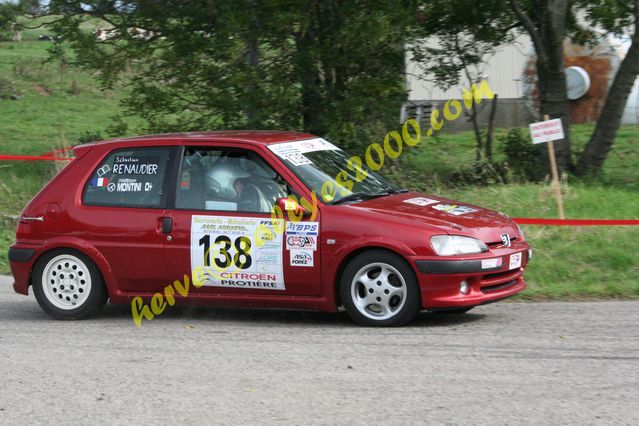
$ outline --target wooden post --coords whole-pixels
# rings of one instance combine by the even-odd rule
[[[547,143],[548,147],[548,152],[550,161],[552,177],[552,185],[555,191],[559,213],[560,219],[565,219],[562,196],[561,191],[556,159],[554,145],[553,141],[550,141]],[[550,119],[548,115],[544,115],[544,122]]]

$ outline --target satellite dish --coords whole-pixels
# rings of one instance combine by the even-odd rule
[[[582,97],[588,92],[591,83],[589,75],[583,68],[576,66],[572,66],[565,69],[565,73],[567,86],[567,97],[571,100],[576,100]]]

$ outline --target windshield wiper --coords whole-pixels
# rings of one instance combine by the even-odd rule
[[[336,205],[351,201],[363,200],[368,199],[375,198],[380,196],[389,195],[389,194],[385,192],[373,194],[365,192],[354,192],[339,199],[328,203],[331,205]]]
[[[384,188],[380,193],[384,193],[390,195],[409,192],[409,190],[403,188],[397,189],[390,187],[386,187],[388,188]]]

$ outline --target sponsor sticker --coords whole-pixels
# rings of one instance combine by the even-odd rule
[[[317,237],[311,236],[287,236],[286,241],[288,250],[302,249],[306,249],[317,250]]]
[[[493,269],[500,268],[502,265],[502,258],[495,258],[493,259],[484,259],[481,261],[481,265],[482,269]]]
[[[286,231],[286,242],[288,250],[306,249],[315,250],[317,249],[317,241],[319,233],[319,222],[287,222]]]
[[[315,138],[306,140],[274,144],[268,145],[268,148],[277,155],[281,157],[285,153],[292,149],[302,154],[310,152],[330,150],[339,150],[339,148],[327,141],[321,138]]]
[[[420,206],[427,206],[429,205],[438,203],[438,201],[436,200],[431,199],[423,197],[414,197],[416,198],[407,199],[402,202],[413,204]]]
[[[191,225],[191,269],[203,271],[204,286],[231,288],[285,290],[282,256],[283,242],[281,238],[268,239],[270,235],[277,235],[275,229],[281,229],[285,222],[281,219],[264,220],[259,218],[193,215]],[[255,238],[261,238],[269,244],[258,244]],[[256,233],[258,226],[262,233]]]
[[[292,250],[290,253],[290,265],[296,267],[314,267],[314,252],[309,250]]]
[[[475,212],[478,210],[467,206],[458,205],[442,204],[438,204],[431,207],[437,210],[453,215],[458,216],[469,213]]]
[[[510,256],[509,265],[509,270],[520,268],[522,263],[522,253],[515,253],[517,254],[513,254]]]
[[[291,222],[287,222],[286,233],[288,235],[302,235],[307,236],[311,235],[313,236],[317,236],[319,231],[319,222]]]

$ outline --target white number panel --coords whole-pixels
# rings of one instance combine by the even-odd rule
[[[214,216],[203,216],[193,215],[191,226],[191,269],[205,272],[205,286],[254,289],[285,290],[283,268],[283,235],[275,231],[283,229],[283,220],[240,217]]]

